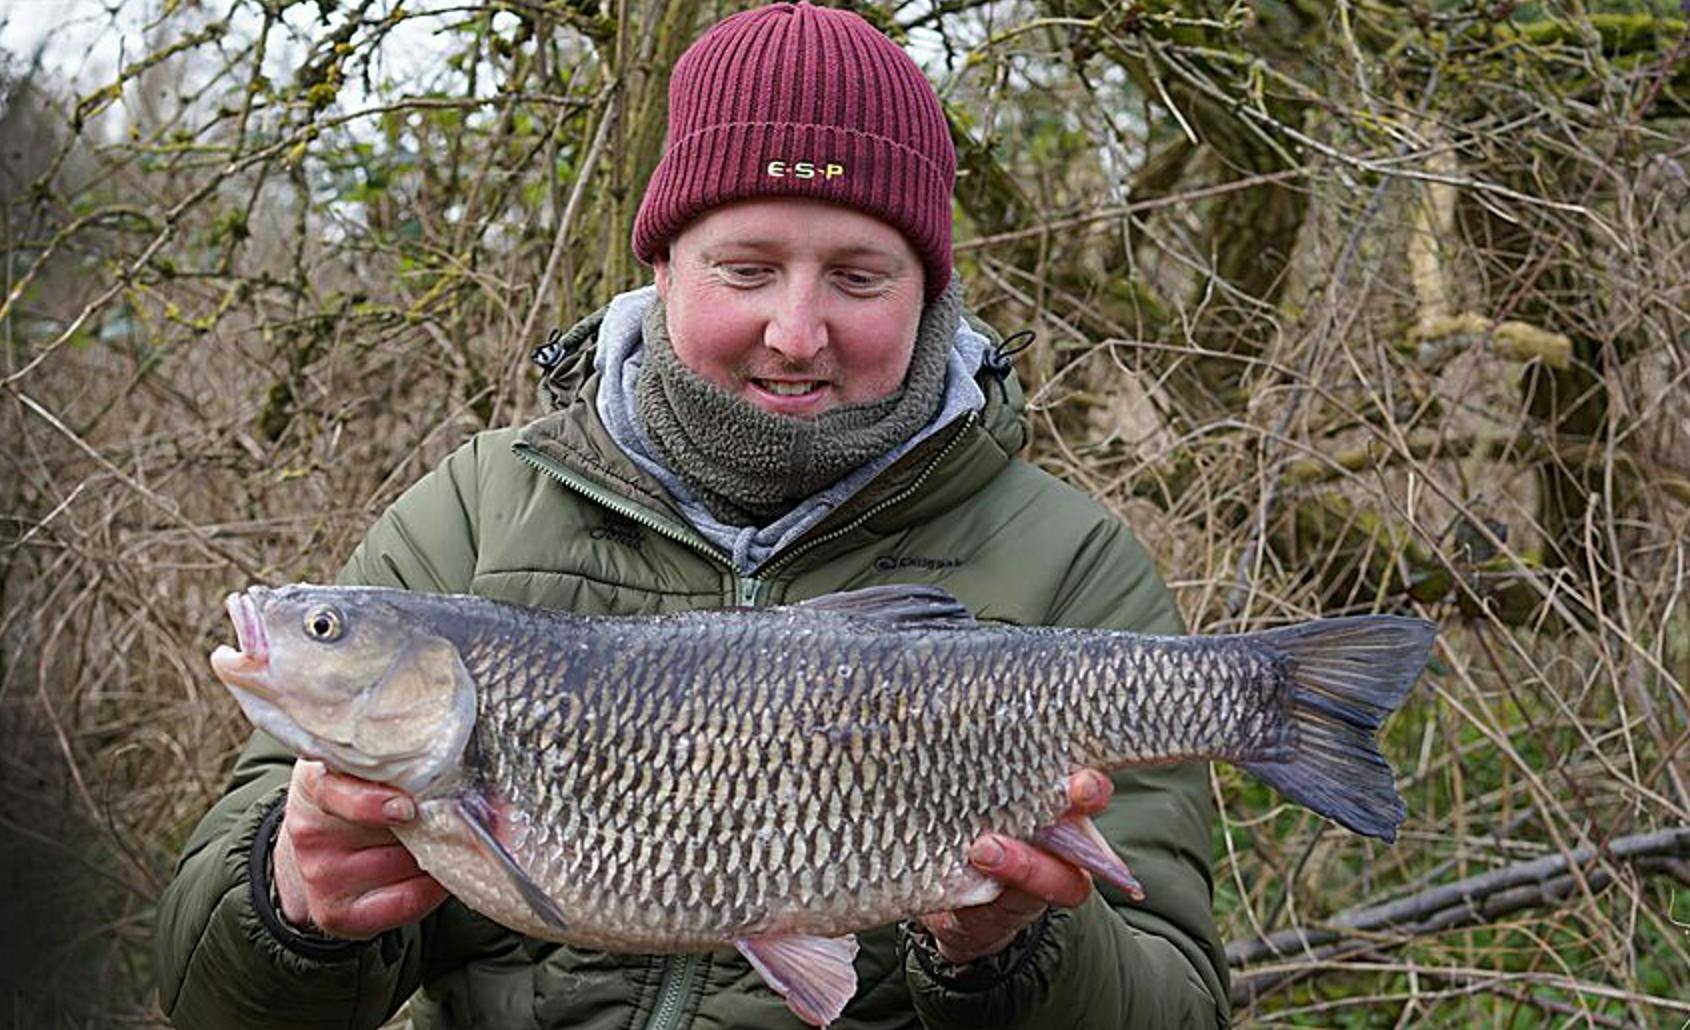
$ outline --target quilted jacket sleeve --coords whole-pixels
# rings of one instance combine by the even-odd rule
[[[1146,900],[1136,904],[1108,885],[1077,910],[1055,909],[999,958],[958,966],[943,966],[920,946],[910,948],[905,968],[919,1016],[929,1030],[976,1028],[1039,1028],[1043,1030],[1101,1030],[1224,1026],[1228,1022],[1226,966],[1212,917],[1211,829],[1214,817],[1204,762],[1116,773],[1114,802],[1096,822],[1146,888]],[[1181,633],[1183,623],[1148,555],[1124,525],[1107,518],[1080,544],[1047,622],[1059,625],[1106,627],[1153,633]]]

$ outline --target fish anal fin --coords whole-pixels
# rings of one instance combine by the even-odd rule
[[[560,932],[568,931],[568,925],[553,899],[533,880],[498,839],[495,833],[495,816],[491,805],[484,799],[478,797],[458,799],[454,811],[471,832],[472,837],[483,854],[501,869],[530,908],[544,923]]]
[[[737,940],[736,946],[770,987],[782,996],[796,1016],[811,1026],[824,1027],[836,1020],[856,992],[857,982],[854,963],[859,948],[854,936],[831,938],[793,934],[772,934]]]
[[[1119,888],[1135,901],[1142,901],[1145,896],[1143,886],[1089,818],[1082,816],[1065,816],[1054,824],[1035,831],[1030,840],[1038,846],[1084,869]]]
[[[890,584],[822,595],[796,603],[790,607],[813,612],[825,612],[862,619],[900,623],[914,623],[922,625],[975,625],[976,621],[971,611],[949,592],[936,586],[916,584]]]

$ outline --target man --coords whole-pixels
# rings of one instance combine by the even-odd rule
[[[963,318],[950,264],[950,194],[956,162],[938,100],[913,61],[856,15],[799,4],[748,11],[717,24],[682,57],[672,77],[668,143],[635,223],[634,251],[654,268],[656,286],[624,295],[570,331],[544,385],[555,409],[531,425],[479,435],[404,495],[372,528],[343,571],[342,581],[471,594],[592,614],[632,614],[737,604],[776,604],[879,582],[931,582],[950,590],[984,619],[1178,632],[1179,618],[1140,545],[1102,508],[1011,456],[1026,442],[1014,377],[987,356],[991,341]],[[390,828],[415,816],[409,797],[293,759],[260,733],[239,759],[231,788],[194,834],[160,907],[161,1002],[181,1027],[375,1027],[420,988],[410,1012],[425,1027],[797,1027],[796,1018],[738,955],[644,956],[600,954],[518,937],[448,898],[397,843]],[[836,1027],[1207,1027],[1226,1021],[1224,963],[1210,916],[1209,809],[1201,765],[1119,775],[1115,802],[1103,776],[1081,771],[1069,784],[1074,809],[1097,817],[1150,894],[1141,906],[1094,890],[1086,873],[1024,842],[988,836],[975,844],[969,860],[1008,887],[995,903],[862,933],[857,992]]]

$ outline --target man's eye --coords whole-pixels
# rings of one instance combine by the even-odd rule
[[[744,265],[725,265],[718,268],[729,282],[745,284],[759,281],[766,276],[766,269],[760,266]]]
[[[856,292],[875,291],[883,284],[883,277],[872,273],[843,271],[838,274],[838,280],[846,289]]]

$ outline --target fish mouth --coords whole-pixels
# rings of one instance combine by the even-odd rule
[[[226,686],[247,691],[263,698],[272,698],[274,694],[269,682],[269,644],[258,607],[250,592],[232,593],[225,598],[225,606],[236,632],[237,648],[221,645],[215,649],[210,658],[213,671]]]

